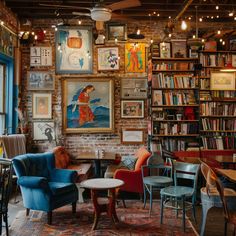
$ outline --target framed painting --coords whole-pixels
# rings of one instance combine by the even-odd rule
[[[146,99],[147,97],[147,79],[142,77],[143,78],[139,78],[135,77],[137,78],[123,78],[121,81],[121,98],[126,99]]]
[[[48,119],[52,118],[52,94],[50,93],[33,93],[33,118],[36,119]]]
[[[109,23],[108,23],[106,28],[108,29],[106,29],[107,35],[107,40],[113,40],[117,39],[119,41],[125,41],[127,38],[127,25],[125,24]]]
[[[125,70],[126,72],[137,73],[141,73],[145,72],[146,66],[146,60],[145,47],[145,43],[126,43],[125,46]]]
[[[233,72],[211,72],[210,79],[210,89],[213,90],[235,90],[235,73]]]
[[[52,73],[51,72],[43,71],[29,71],[27,74],[27,89],[30,90],[54,90],[54,77]]]
[[[160,43],[160,57],[163,58],[170,58],[171,56],[171,44],[168,42],[164,42]]]
[[[43,122],[33,122],[33,140],[49,140],[47,141],[52,142],[54,140],[55,140],[54,126],[54,122],[50,121],[45,121]]]
[[[187,47],[186,40],[184,39],[173,39],[172,41],[171,39],[172,49],[172,57],[177,58],[186,58],[187,56]]]
[[[108,71],[119,70],[119,52],[118,47],[100,47],[102,48],[98,48],[98,71]]]
[[[112,132],[114,127],[114,117],[113,104],[114,88],[113,81],[110,77],[109,79],[105,78],[100,79],[94,78],[85,79],[79,78],[66,78],[62,81],[63,95],[63,129],[64,133],[93,133]]]
[[[122,100],[121,103],[121,118],[144,118],[144,101],[142,100]]]
[[[56,35],[56,43],[57,47],[56,52],[56,73],[61,74],[75,74],[88,73],[92,73],[92,67],[93,65],[92,60],[93,56],[92,47],[92,27],[88,26],[63,26],[59,27]]]
[[[121,135],[121,143],[124,144],[144,144],[144,130],[142,129],[124,129],[126,130],[122,130]]]

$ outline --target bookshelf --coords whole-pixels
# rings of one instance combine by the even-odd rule
[[[194,74],[194,64],[198,63],[198,58],[161,58],[156,56],[151,58],[152,62],[151,72],[148,70],[149,78],[149,94],[148,98],[149,110],[149,125],[148,129],[150,150],[157,143],[161,143],[164,148],[170,151],[185,151],[190,147],[198,148],[199,128],[199,83],[198,79]]]

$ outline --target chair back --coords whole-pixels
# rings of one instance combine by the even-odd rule
[[[26,152],[26,138],[24,134],[14,134],[10,135],[4,135],[0,136],[0,142],[2,143],[4,151],[4,154],[6,158],[11,159],[18,155],[25,154]]]
[[[9,199],[12,189],[12,179],[13,171],[12,162],[9,160],[5,160],[7,159],[0,158],[0,213],[7,212]]]

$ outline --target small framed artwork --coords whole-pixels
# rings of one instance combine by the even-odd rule
[[[73,74],[92,73],[92,69],[93,65],[92,60],[93,56],[92,45],[92,27],[88,26],[62,26],[58,28],[56,35],[56,49],[57,47],[56,54],[56,73],[61,74]]]
[[[163,105],[163,97],[162,90],[153,90],[152,98],[153,104],[153,106],[156,106]]]
[[[235,73],[233,72],[211,72],[210,81],[210,89],[213,90],[235,90]]]
[[[36,119],[48,119],[52,118],[52,94],[50,93],[33,93],[33,118]]]
[[[128,25],[124,24],[108,23],[107,26],[107,31],[106,29],[107,35],[107,40],[113,40],[117,39],[119,41],[125,41],[127,38],[127,26]]]
[[[124,144],[144,144],[144,130],[142,129],[124,129],[126,130],[122,130],[121,135],[121,143]]]
[[[119,70],[119,52],[118,47],[100,47],[102,48],[98,48],[98,71],[108,71]]]
[[[160,43],[160,57],[163,58],[170,58],[171,56],[171,44],[168,42],[164,42]]]
[[[125,78],[121,80],[121,98],[126,99],[143,99],[147,98],[147,79],[145,78],[139,78],[135,77],[137,78]]]
[[[172,41],[171,39],[172,47],[172,57],[177,58],[186,58],[187,52],[187,47],[186,40],[184,39],[173,39]]]
[[[142,100],[122,100],[121,103],[121,118],[144,118],[144,101]]]
[[[54,77],[52,73],[51,72],[41,71],[30,71],[26,74],[28,75],[27,86],[28,90],[54,90]]]
[[[55,140],[54,123],[55,122],[49,121],[45,121],[43,122],[33,122],[33,140],[49,140],[47,141],[52,142],[54,140]]]
[[[30,50],[30,66],[51,66],[52,64],[52,48],[50,47],[31,47]]]

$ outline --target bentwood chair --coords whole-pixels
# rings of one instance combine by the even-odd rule
[[[227,235],[227,227],[228,223],[233,224],[234,226],[233,236],[234,235],[236,235],[236,210],[232,211],[229,206],[229,202],[226,197],[225,192],[225,190],[220,180],[220,179],[215,176],[217,190],[219,191],[220,197],[223,205],[224,215],[225,222],[224,233],[225,236]]]
[[[144,207],[145,209],[147,198],[147,193],[149,194],[150,198],[150,203],[149,214],[151,214],[152,208],[153,193],[155,190],[159,190],[162,188],[169,186],[173,184],[172,168],[173,164],[172,159],[168,158],[166,160],[166,164],[163,159],[160,155],[153,155],[148,159],[147,164],[142,166],[142,174],[144,193]],[[145,173],[147,173],[146,177]]]
[[[187,210],[191,208],[194,220],[196,221],[195,212],[196,195],[197,189],[197,185],[198,177],[200,166],[199,164],[194,164],[182,162],[174,162],[174,186],[170,186],[168,187],[162,188],[160,192],[161,196],[161,225],[163,222],[163,213],[164,207],[171,208],[175,210],[178,217],[178,211],[182,210],[182,223],[183,229],[185,232],[185,214]],[[183,181],[190,181],[186,187]],[[182,181],[180,184],[180,180]]]
[[[201,188],[201,193],[202,213],[202,219],[200,235],[204,236],[205,228],[207,217],[208,212],[212,207],[216,207],[220,208],[223,207],[219,192],[218,191],[216,187],[216,175],[212,168],[204,162],[201,162],[201,171],[206,181],[206,186]],[[224,188],[224,194],[228,204],[229,204],[230,209],[235,209],[236,205],[236,191],[230,188]]]
[[[13,170],[12,163],[10,160],[5,160],[7,159],[0,158],[0,217],[1,215],[0,235],[2,235],[2,219],[5,223],[6,230],[6,234],[7,236],[9,235],[8,222],[8,204],[10,196],[12,189],[12,174]]]

